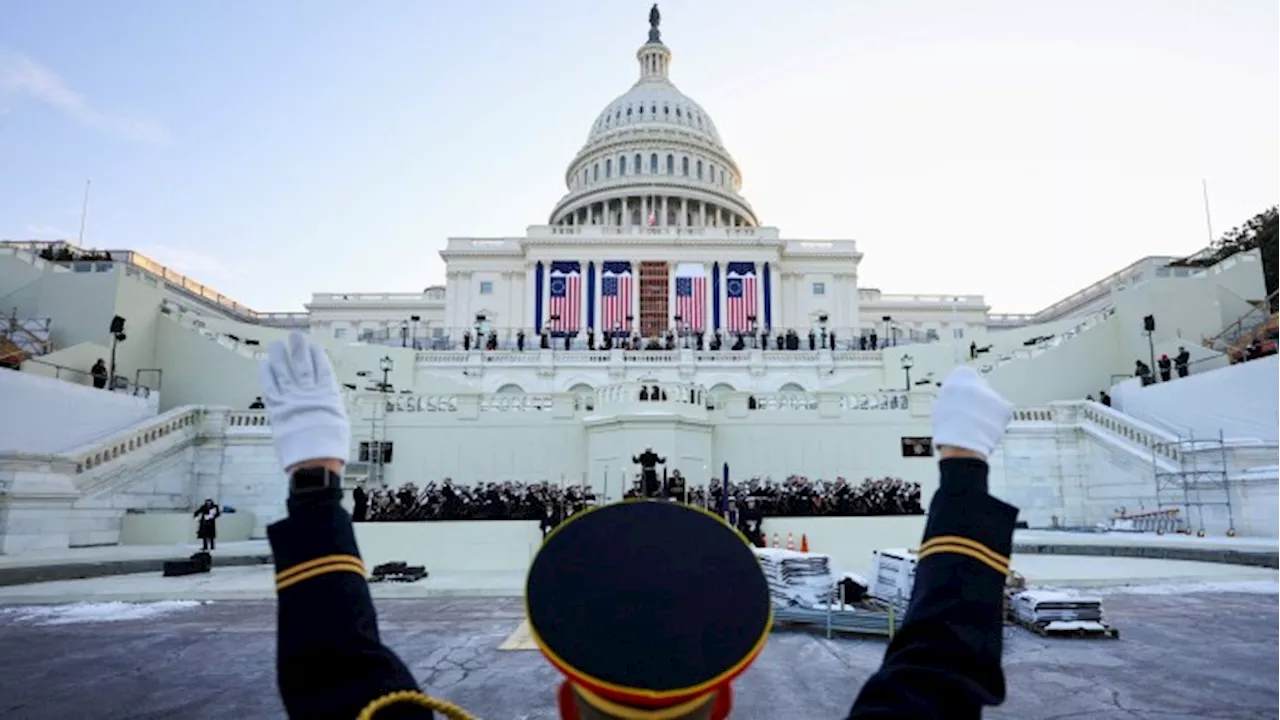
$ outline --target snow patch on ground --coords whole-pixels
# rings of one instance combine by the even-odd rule
[[[18,622],[26,622],[41,625],[56,625],[144,620],[198,607],[203,603],[196,601],[163,601],[150,603],[109,602],[101,603],[77,603],[65,605],[33,606],[0,609],[0,617]]]
[[[1280,583],[1269,580],[1243,580],[1239,581],[1193,582],[1174,584],[1137,585],[1089,588],[1088,592],[1095,595],[1116,594],[1143,595],[1183,595],[1197,593],[1239,593],[1265,595],[1280,595]]]

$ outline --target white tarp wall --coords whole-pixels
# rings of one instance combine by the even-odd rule
[[[34,453],[48,453],[68,450],[102,438],[110,434],[130,427],[157,413],[153,405],[143,398],[107,391],[23,372],[0,370],[0,452],[15,451]]]
[[[1253,439],[1271,443],[1280,441],[1278,426],[1280,422],[1280,380],[1280,356],[1272,356],[1184,378],[1175,378],[1169,383],[1159,383],[1143,388],[1135,377],[1113,388],[1113,406],[1125,413],[1183,436],[1193,435],[1197,438],[1216,439],[1220,429],[1226,439]]]

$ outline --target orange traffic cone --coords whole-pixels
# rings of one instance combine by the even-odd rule
[[[805,553],[809,552],[809,548],[807,540],[807,534],[802,534],[801,542],[800,547],[800,551]]]
[[[772,538],[772,548],[779,548],[779,540],[777,532],[774,532]]]
[[[788,532],[787,549],[790,551],[795,551],[796,547],[795,546],[794,537],[792,532]]]

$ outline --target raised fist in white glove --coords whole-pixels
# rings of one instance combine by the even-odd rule
[[[350,443],[350,427],[331,363],[322,349],[310,343],[304,335],[294,331],[286,341],[277,341],[271,345],[259,369],[264,399],[280,464],[286,472],[306,460],[333,459],[345,463],[349,457]]]
[[[944,380],[932,411],[933,441],[936,447],[946,446],[974,452],[985,458],[989,457],[1001,439],[1012,418],[1012,406],[997,393],[982,376],[969,367],[959,366]]]

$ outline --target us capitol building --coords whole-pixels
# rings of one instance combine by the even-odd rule
[[[0,553],[119,542],[128,525],[189,521],[191,508],[208,496],[238,508],[254,536],[284,510],[268,418],[254,407],[264,346],[298,329],[326,348],[346,395],[353,440],[348,477],[394,486],[450,478],[465,484],[509,480],[590,485],[603,498],[618,499],[635,470],[633,457],[649,447],[699,483],[732,469],[733,477],[897,478],[920,483],[927,498],[936,480],[928,414],[939,383],[958,363],[973,366],[1018,408],[1009,435],[992,460],[992,491],[1018,505],[1032,526],[1095,524],[1119,507],[1165,507],[1155,479],[1203,466],[1201,446],[1184,453],[1172,433],[1085,398],[1107,388],[1118,396],[1137,359],[1189,351],[1199,374],[1227,364],[1224,346],[1209,341],[1253,309],[1245,300],[1267,296],[1257,250],[1197,264],[1174,256],[1145,257],[1033,314],[991,315],[981,296],[893,295],[858,287],[859,250],[852,239],[790,239],[764,224],[741,193],[742,172],[725,147],[709,114],[670,82],[672,52],[662,40],[655,8],[647,41],[637,50],[638,80],[601,111],[565,172],[566,191],[545,222],[516,237],[448,239],[445,284],[410,293],[314,294],[305,312],[259,312],[132,249],[89,250],[64,242],[0,241],[0,364],[19,372],[0,369],[0,405],[18,410],[0,416]],[[1232,493],[1234,507],[1271,507],[1256,519],[1223,513],[1214,526],[1275,536],[1274,471],[1269,505]],[[1274,445],[1216,449],[1217,464],[1234,472],[1274,465]],[[1175,420],[1183,426],[1231,413],[1206,411]],[[1216,392],[1187,405],[1199,408],[1231,393]],[[1125,394],[1135,414],[1144,398],[1133,388]]]
[[[860,349],[860,338],[876,334],[877,343],[965,338],[988,323],[982,296],[892,295],[858,287],[858,268],[862,255],[853,239],[787,239],[780,229],[763,224],[742,192],[743,172],[724,145],[710,114],[671,81],[672,51],[662,40],[655,7],[647,42],[636,51],[638,78],[634,85],[607,105],[591,124],[585,144],[565,170],[566,193],[552,208],[546,225],[531,226],[523,237],[450,238],[441,254],[447,265],[446,285],[427,288],[423,293],[315,294],[308,306],[310,329],[338,340],[396,340],[407,334],[419,348],[456,346],[465,332],[482,339],[494,334],[498,348],[513,348],[522,329],[530,340],[544,329],[559,347],[589,348],[588,330],[601,348],[605,337],[661,338],[671,332],[680,344],[695,345],[699,332],[707,348],[719,329],[727,350],[741,333],[749,347],[764,333],[773,349],[778,335],[794,330],[807,350],[809,332],[815,333],[815,349],[828,346],[824,335],[834,335],[833,349]]]

